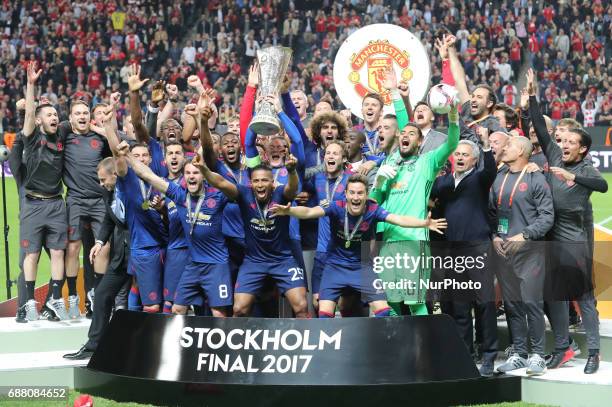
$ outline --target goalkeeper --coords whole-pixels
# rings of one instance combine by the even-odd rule
[[[459,118],[455,102],[448,114],[449,124],[447,141],[436,149],[425,154],[418,155],[419,147],[423,140],[423,135],[415,123],[409,123],[403,127],[398,137],[398,149],[388,157],[378,171],[374,187],[370,194],[385,210],[400,215],[407,215],[426,220],[428,209],[428,201],[433,184],[438,174],[458,144],[460,131],[458,122]],[[429,244],[429,233],[427,229],[408,229],[385,223],[379,224],[378,232],[382,233],[383,242],[379,256],[386,260],[386,257],[403,260],[394,263],[392,267],[385,267],[380,276],[385,284],[388,304],[401,316],[401,303],[408,305],[412,315],[426,315],[426,288],[429,282],[431,264],[427,261],[430,257]],[[403,289],[389,289],[391,282]],[[403,262],[405,253],[414,261]]]

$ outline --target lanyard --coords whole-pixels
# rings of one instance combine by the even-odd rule
[[[370,139],[370,134],[375,134],[379,131],[377,130],[376,130],[371,133],[367,132],[366,135],[366,142],[370,151],[372,155],[376,155],[378,153],[377,148],[378,150],[378,137],[373,137],[375,138],[375,142],[373,145]]]
[[[277,181],[279,176],[280,170],[281,172],[282,167],[278,167],[280,168],[275,168],[276,172],[274,173],[273,180],[273,186],[276,187],[277,185]]]
[[[329,184],[329,180],[326,179],[325,185],[326,197],[327,202],[331,202],[336,191],[343,178],[342,174],[338,176],[335,182],[332,190],[330,194]]]
[[[263,211],[259,203],[256,198],[254,192],[253,195],[257,208],[260,218],[264,228],[264,233],[268,234],[267,220],[268,210],[268,206],[266,203],[265,208]]]
[[[187,208],[188,214],[187,212],[188,221],[190,224],[190,230],[189,234],[191,236],[195,227],[201,207],[204,201],[205,197],[205,187],[203,187],[202,195],[199,196],[196,206],[195,211],[192,217],[191,204],[192,197],[191,193],[188,193],[187,200]]]
[[[511,208],[513,202],[513,198],[517,187],[524,175],[526,171],[526,167],[524,167],[519,176],[515,182],[510,195],[509,202],[509,207]],[[501,204],[503,191],[510,171],[508,171],[505,175],[501,185],[500,190],[498,197],[498,201],[497,203],[499,207]]]
[[[228,172],[239,185],[242,185],[243,173],[243,166],[241,165],[239,169],[239,174],[238,179],[235,174],[229,165],[224,161],[222,161],[223,164]]]
[[[345,243],[345,248],[349,248],[352,240],[359,228],[359,227],[363,220],[364,215],[362,213],[358,219],[352,231],[349,234],[349,226],[348,211],[348,207],[345,211],[344,233]]]

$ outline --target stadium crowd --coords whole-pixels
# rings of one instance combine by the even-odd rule
[[[583,128],[611,118],[607,65],[612,7],[596,1],[538,8],[530,1],[500,2],[499,7],[483,2],[370,1],[324,2],[326,7],[298,10],[293,2],[185,2],[20,2],[3,4],[0,16],[6,34],[2,42],[2,111],[4,128],[20,130],[11,145],[10,165],[20,193],[20,322],[39,319],[39,310],[50,320],[80,318],[76,281],[82,243],[89,277],[87,295],[93,317],[87,344],[66,358],[86,358],[93,353],[113,311],[122,308],[152,312],[209,314],[218,317],[278,314],[278,295],[297,318],[361,315],[361,302],[368,302],[375,317],[429,314],[434,301],[455,319],[468,348],[476,349],[471,327],[474,307],[484,376],[492,376],[497,345],[494,279],[500,284],[513,344],[500,373],[526,367],[528,374],[539,375],[572,359],[578,350],[569,335],[569,299],[578,301],[587,334],[588,353],[585,373],[595,373],[599,365],[599,329],[591,276],[593,214],[588,203],[591,192],[607,192],[607,184],[589,160],[590,136]],[[408,101],[408,85],[387,71],[384,86],[391,93],[395,115],[382,115],[383,99],[373,92],[363,97],[361,123],[343,109],[332,83],[333,60],[340,43],[362,25],[381,22],[401,25],[419,36],[431,56],[432,84],[446,83],[431,90],[449,96],[448,114],[436,115],[426,101]],[[448,254],[463,257],[490,254],[484,271],[472,265],[464,273],[447,266],[420,264],[410,273],[396,264],[377,275],[362,255],[362,245],[377,240],[372,250],[381,258]],[[282,44],[294,49],[293,63],[278,95],[260,95],[256,50]],[[38,260],[43,247],[51,259],[50,290],[41,310],[33,299]],[[255,133],[249,124],[264,104],[276,115],[282,131],[270,137]],[[476,290],[438,290],[418,283],[446,277],[480,283]],[[555,351],[544,360],[544,305],[555,334]],[[392,286],[399,281],[416,283],[414,290]],[[65,282],[69,288],[68,308],[60,292]],[[449,129],[437,132],[442,119]],[[548,249],[564,256],[545,256]]]

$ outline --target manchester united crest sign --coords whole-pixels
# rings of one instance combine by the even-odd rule
[[[410,89],[410,98],[413,105],[425,96],[428,88],[431,74],[428,55],[426,49],[412,33],[398,26],[389,24],[375,24],[362,28],[354,33],[344,41],[337,54],[334,63],[334,84],[343,103],[356,115],[361,117],[361,105],[362,99],[367,93],[374,92],[380,94],[385,103],[385,113],[393,113],[393,109],[390,94],[383,86],[385,71],[390,68],[395,70],[398,81],[402,80],[407,81]]]

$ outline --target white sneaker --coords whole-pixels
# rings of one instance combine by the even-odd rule
[[[26,319],[29,321],[35,321],[39,320],[39,314],[37,310],[36,300],[32,299],[26,302],[25,307],[26,315]]]
[[[65,307],[65,304],[63,298],[55,299],[49,299],[46,304],[56,316],[58,318],[61,320],[66,320],[70,319]]]
[[[528,362],[528,366],[526,372],[528,376],[536,376],[543,375],[547,370],[546,364],[545,360],[539,354],[534,354],[530,356]]]
[[[69,304],[68,315],[70,319],[77,319],[81,317],[79,306],[80,299],[78,295],[71,295],[73,296],[69,296],[68,300]]]
[[[514,353],[508,358],[506,362],[498,367],[497,371],[504,373],[515,370],[527,367],[528,363],[527,359],[521,357],[518,353]]]

